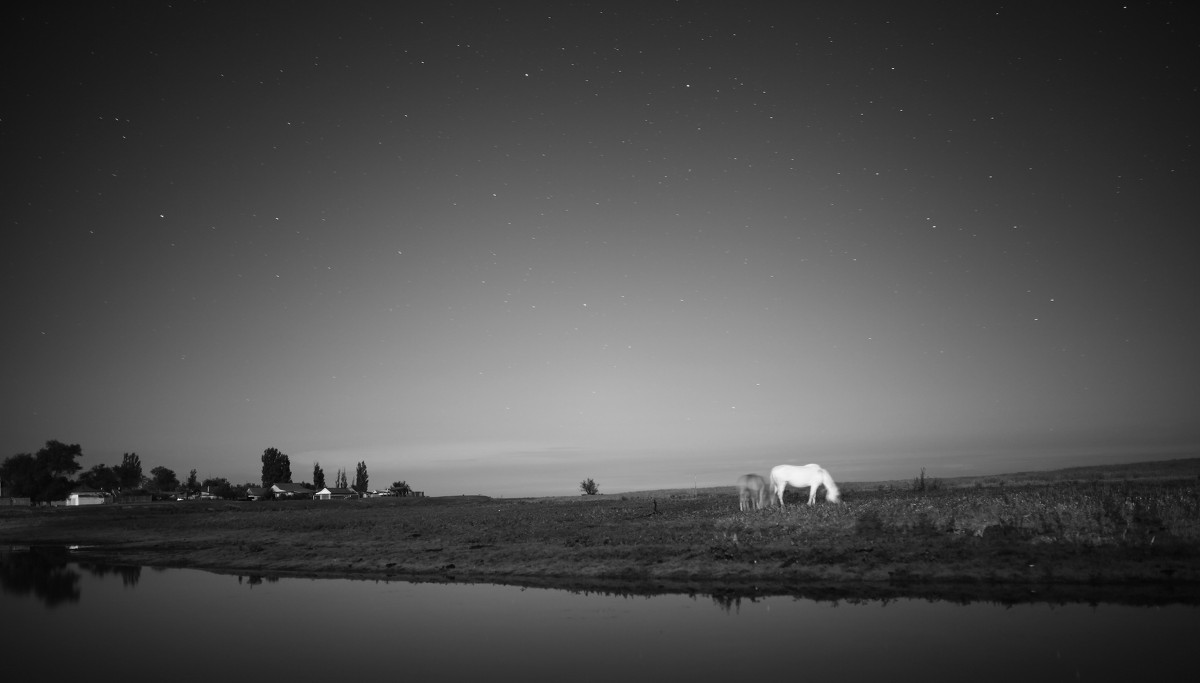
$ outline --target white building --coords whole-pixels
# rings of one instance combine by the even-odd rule
[[[71,506],[94,505],[108,503],[110,496],[106,492],[90,490],[79,490],[69,494],[66,505]]]
[[[327,487],[322,489],[315,494],[315,498],[323,500],[332,500],[341,499],[356,498],[360,495],[356,491],[350,488],[333,488]]]

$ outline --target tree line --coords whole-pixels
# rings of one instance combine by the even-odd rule
[[[6,458],[0,465],[0,486],[5,497],[30,498],[34,504],[62,500],[79,487],[106,492],[115,497],[124,492],[143,490],[151,493],[196,496],[203,490],[222,498],[245,498],[247,490],[256,486],[251,483],[235,485],[223,477],[199,478],[194,468],[182,483],[175,472],[159,465],[144,475],[140,456],[136,453],[124,453],[119,464],[98,464],[85,471],[77,460],[83,456],[82,446],[50,440],[36,453],[20,453]],[[269,488],[278,483],[293,483],[289,456],[273,447],[262,451],[261,488]],[[369,490],[369,478],[365,460],[356,465],[354,485],[349,484],[345,469],[338,469],[333,488],[350,488],[361,494]],[[316,491],[326,487],[325,475],[319,463],[314,463],[312,482],[295,482]],[[390,488],[398,495],[407,495],[413,491],[404,481],[397,481]]]

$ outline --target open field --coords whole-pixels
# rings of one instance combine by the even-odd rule
[[[483,497],[397,498],[346,501],[182,502],[75,508],[0,508],[0,543],[83,545],[92,556],[120,563],[201,568],[240,574],[334,576],[380,579],[481,581],[627,592],[698,592],[739,595],[784,594],[843,598],[904,596],[1022,600],[1034,595],[1079,599],[1200,601],[1200,458],[1124,467],[1087,468],[966,480],[926,481],[925,491],[914,490],[913,481],[844,485],[842,504],[799,505],[742,513],[731,488],[650,492],[566,498],[498,499]]]

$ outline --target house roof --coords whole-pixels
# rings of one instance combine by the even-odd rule
[[[312,489],[306,487],[300,484],[290,483],[275,483],[272,487],[273,490],[292,493],[311,493]]]
[[[356,490],[349,488],[337,488],[327,487],[319,491],[318,494],[327,493],[334,495],[358,495]]]

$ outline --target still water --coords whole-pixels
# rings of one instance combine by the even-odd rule
[[[621,596],[478,584],[422,584],[324,579],[263,580],[194,570],[104,566],[73,561],[73,557],[0,548],[0,615],[4,629],[0,662],[6,680],[67,680],[67,676],[110,672],[178,681],[343,678],[399,678],[430,681],[520,677],[523,681],[629,681],[715,680],[766,676],[770,679],[979,681],[1144,680],[1190,667],[1200,625],[1200,608],[1180,605],[1148,607],[1031,604],[1011,606],[906,600],[849,604],[774,597],[728,604],[703,596]]]

